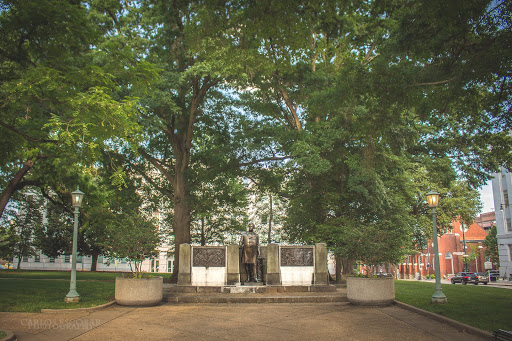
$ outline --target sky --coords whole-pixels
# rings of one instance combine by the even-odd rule
[[[494,205],[492,189],[491,181],[489,181],[480,191],[481,200],[483,204],[483,209],[481,213],[485,213],[494,211]]]

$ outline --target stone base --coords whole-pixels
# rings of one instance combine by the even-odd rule
[[[177,303],[335,303],[333,302],[349,304],[344,289],[337,289],[334,285],[324,286],[268,286],[264,285],[254,286],[244,286],[240,285],[236,286],[207,287],[187,286],[165,285],[163,301]]]
[[[394,282],[394,278],[373,278],[347,277],[347,297],[350,302],[357,305],[380,306],[390,305],[393,304],[395,297]]]
[[[247,285],[228,287],[224,287],[222,291],[223,293],[238,294],[260,293],[267,291],[266,290],[266,286],[256,285],[258,283],[250,283],[255,285]]]
[[[191,274],[189,273],[180,273],[182,272],[178,273],[178,285],[190,285],[191,283]]]
[[[328,279],[329,279],[329,275],[326,271],[325,273],[315,273],[314,276],[314,284],[317,285],[327,285],[329,284]]]
[[[127,278],[117,277],[115,283],[115,299],[117,304],[129,306],[150,306],[158,304],[163,300],[163,278],[161,277],[136,279],[134,278]]]
[[[447,297],[441,292],[443,291],[435,291],[433,295],[432,296],[432,300],[431,302],[435,304],[443,304],[447,303]]]
[[[248,293],[266,293],[270,294],[287,293],[305,293],[310,292],[314,293],[329,292],[336,292],[337,288],[333,285],[317,285],[301,286],[265,285],[262,283],[246,283],[246,285],[220,286],[184,286],[164,284],[163,289],[164,293],[181,293],[185,294],[196,293],[223,293],[227,294]]]
[[[280,285],[281,283],[281,277],[280,273],[267,273],[266,278],[266,284],[269,285]]]
[[[226,284],[229,285],[238,285],[240,282],[240,274],[236,273],[236,274],[231,273],[227,273],[226,278]]]
[[[262,282],[261,282],[241,282],[240,285],[245,286],[261,286],[266,284]]]
[[[67,296],[64,298],[64,302],[67,303],[77,303],[81,301],[80,296],[72,297],[67,297]]]

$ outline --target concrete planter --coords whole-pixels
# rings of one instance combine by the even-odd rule
[[[357,305],[382,306],[391,305],[394,301],[395,297],[394,278],[374,278],[352,277],[347,277],[347,299],[352,303]]]
[[[163,277],[145,278],[140,279],[117,277],[115,283],[115,300],[117,304],[128,306],[150,306],[159,304],[163,298]]]

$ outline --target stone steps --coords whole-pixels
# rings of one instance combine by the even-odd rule
[[[270,286],[252,283],[244,285],[222,286],[180,286],[173,284],[164,284],[163,287],[164,292],[177,293],[259,293],[257,294],[266,293],[272,294],[283,293],[310,292],[336,292],[337,287],[333,285],[327,285],[317,286],[313,285],[305,286],[288,286],[278,285]]]
[[[175,303],[325,303],[344,302],[348,304],[346,293],[346,289],[333,286],[225,286],[216,287],[196,286],[179,286],[164,284],[163,301]]]

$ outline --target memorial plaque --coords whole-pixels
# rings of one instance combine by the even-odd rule
[[[314,247],[281,247],[281,266],[314,266]]]
[[[225,247],[193,247],[193,267],[225,267],[226,261],[225,263],[226,258]]]

